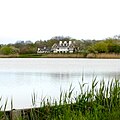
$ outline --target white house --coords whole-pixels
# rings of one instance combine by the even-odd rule
[[[67,42],[67,41],[62,42],[64,41],[59,41],[59,44],[56,44],[56,43],[52,46],[51,51],[52,49],[53,53],[73,53],[75,49],[75,47],[73,43],[72,42],[72,41]]]

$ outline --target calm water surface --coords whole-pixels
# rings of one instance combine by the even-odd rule
[[[82,76],[84,76],[84,82],[90,84],[92,80],[95,76],[97,76],[97,80],[101,80],[104,78],[106,81],[111,79],[114,78],[120,79],[120,59],[60,59],[62,58],[58,59],[39,58],[41,59],[33,58],[26,59],[22,58],[18,58],[11,59],[5,58],[7,59],[0,59],[0,96],[2,96],[2,99],[1,104],[4,104],[6,99],[8,98],[8,102],[7,109],[10,109],[10,101],[12,97],[14,104],[14,108],[27,108],[32,106],[32,102],[31,95],[35,92],[37,96],[37,103],[39,104],[40,99],[46,96],[47,97],[51,96],[53,98],[59,98],[60,89],[64,90],[68,90],[71,83],[74,88],[75,86],[75,91],[79,91],[79,84],[82,80]]]

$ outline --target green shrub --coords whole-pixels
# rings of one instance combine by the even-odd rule
[[[2,46],[0,50],[0,53],[4,55],[7,55],[19,53],[19,49],[16,48],[12,46]]]

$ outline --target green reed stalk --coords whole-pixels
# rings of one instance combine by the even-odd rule
[[[61,90],[59,101],[55,99],[53,101],[50,97],[48,98],[44,97],[40,103],[40,107],[38,108],[36,108],[36,94],[34,93],[32,97],[32,100],[33,108],[29,110],[23,110],[22,115],[18,117],[18,119],[16,120],[103,120],[101,119],[108,120],[119,120],[120,118],[120,84],[119,80],[114,79],[116,80],[108,81],[107,85],[105,82],[105,80],[98,82],[95,77],[92,82],[91,87],[89,86],[82,80],[82,83],[79,82],[80,90],[78,96],[76,93],[76,96],[73,96],[74,90],[74,86],[73,88],[71,83],[69,90],[65,92],[62,92]],[[9,118],[5,113],[7,112],[4,112],[4,117],[6,120]],[[4,111],[5,111],[7,105],[7,101],[5,102]],[[11,99],[11,108],[13,108],[13,103]],[[87,89],[84,88],[88,87],[87,88]],[[1,97],[0,100],[1,102]]]

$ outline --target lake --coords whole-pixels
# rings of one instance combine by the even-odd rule
[[[10,109],[10,102],[12,98],[14,105],[13,107],[16,109],[33,107],[32,106],[32,96],[34,92],[36,93],[37,97],[37,103],[38,105],[41,99],[41,98],[48,97],[59,99],[60,90],[64,91],[68,90],[71,84],[75,88],[74,92],[79,91],[79,81],[81,84],[82,80],[82,76],[84,78],[84,82],[89,84],[90,85],[93,79],[97,76],[97,80],[99,81],[105,79],[106,81],[110,80],[114,78],[120,79],[120,60],[118,59],[79,59],[73,58],[75,59],[67,58],[5,58],[7,59],[1,58],[0,61],[0,96],[2,96],[2,100],[0,104],[5,104],[5,100],[8,99],[8,102],[7,109]]]

